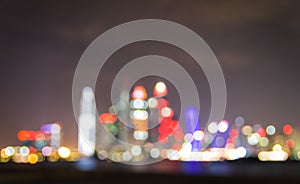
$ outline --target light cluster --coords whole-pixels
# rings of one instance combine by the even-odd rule
[[[94,94],[92,88],[84,88],[81,103],[81,114],[79,117],[79,141],[78,148],[74,149],[61,145],[62,124],[58,122],[43,124],[39,130],[19,130],[16,137],[21,141],[21,145],[15,146],[8,146],[1,149],[0,160],[2,162],[28,163],[33,164],[45,161],[51,162],[62,161],[77,161],[85,157],[95,156],[102,160],[108,160],[116,162],[150,162],[164,159],[186,161],[212,161],[235,160],[245,158],[257,158],[261,161],[284,161],[288,159],[295,160],[300,160],[300,136],[298,131],[290,124],[286,124],[281,127],[270,124],[264,125],[256,123],[251,125],[241,116],[236,117],[233,121],[223,120],[210,121],[204,129],[200,123],[198,109],[195,107],[186,107],[184,112],[185,122],[179,122],[167,98],[168,93],[168,89],[165,83],[161,82],[157,82],[153,88],[152,95],[142,86],[135,86],[127,99],[126,93],[121,94],[120,101],[111,107],[108,112],[100,114],[99,119],[101,124],[110,135],[108,136],[104,134],[95,136],[96,128],[96,114]],[[96,143],[99,138],[106,144]],[[123,122],[124,119],[129,122]]]
[[[288,159],[299,160],[300,150],[295,143],[298,136],[293,127],[289,123],[279,128],[272,124],[270,124],[264,127],[260,124],[249,125],[245,123],[245,119],[241,116],[236,117],[232,122],[225,120],[221,120],[210,122],[204,130],[200,125],[198,109],[194,107],[186,107],[185,112],[185,122],[180,123],[174,119],[174,112],[170,106],[169,102],[166,98],[168,90],[164,82],[159,82],[154,86],[153,93],[153,97],[147,98],[149,95],[143,86],[136,86],[133,91],[131,96],[130,107],[130,117],[134,125],[133,134],[132,139],[127,140],[130,144],[129,148],[121,143],[115,142],[113,146],[108,149],[104,148],[100,145],[97,151],[99,159],[107,159],[119,162],[137,162],[149,159],[164,159],[188,161],[211,161],[234,160],[242,158],[257,158],[262,161],[283,161]],[[115,117],[113,122],[123,123],[117,118],[122,111],[120,108],[117,112],[111,111],[108,115]],[[155,128],[150,129],[148,125],[154,122],[158,124]],[[100,116],[101,123],[106,123],[101,116],[108,116],[106,112]],[[130,135],[131,130],[127,130],[127,134]],[[181,127],[183,123],[186,127]]]
[[[20,141],[21,141],[21,145],[15,146],[8,146],[1,149],[1,153],[0,162],[8,162],[11,160],[16,163],[24,163],[35,164],[39,162],[42,162],[46,160],[50,162],[56,162],[60,160],[72,161],[76,161],[81,157],[77,151],[72,151],[70,148],[60,145],[61,139],[61,122],[54,122],[56,123],[43,124],[40,129],[36,131],[32,130],[22,130],[18,131],[17,136]]]

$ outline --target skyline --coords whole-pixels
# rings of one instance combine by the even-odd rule
[[[72,81],[76,66],[82,53],[94,39],[107,30],[122,23],[129,21],[146,18],[164,19],[177,22],[192,29],[204,39],[216,55],[224,72],[227,88],[228,101],[225,118],[231,121],[238,115],[242,115],[250,125],[254,120],[264,124],[271,122],[279,124],[284,123],[290,123],[297,126],[300,120],[299,105],[300,100],[297,96],[300,91],[300,82],[298,49],[300,42],[299,9],[300,3],[296,1],[266,1],[262,2],[256,1],[199,2],[195,1],[188,3],[177,1],[156,1],[141,3],[137,1],[121,2],[100,2],[92,1],[88,4],[77,1],[52,2],[24,1],[2,1],[0,15],[2,33],[0,47],[1,51],[0,58],[2,65],[0,72],[2,88],[0,97],[2,104],[0,121],[3,128],[0,137],[0,147],[9,144],[17,144],[16,133],[18,129],[37,128],[46,122],[61,121],[63,125],[65,144],[73,146],[77,145],[77,126],[73,113],[71,98]],[[190,58],[178,49],[165,44],[150,42],[133,44],[121,49],[109,59],[114,65],[106,66],[104,71],[99,75],[95,96],[100,101],[106,99],[109,93],[109,82],[118,68],[132,59],[150,53],[156,53],[172,58],[185,66],[198,83],[198,90],[200,94],[200,101],[202,109],[210,106],[209,91],[205,77],[203,73],[198,74]],[[145,84],[149,90],[158,79],[144,79]],[[170,99],[176,99],[176,91],[170,86]],[[106,111],[105,107],[109,105],[109,101],[104,101],[103,109],[98,107],[101,112]],[[205,118],[208,113],[204,110],[199,116]],[[171,104],[176,110],[176,105]]]

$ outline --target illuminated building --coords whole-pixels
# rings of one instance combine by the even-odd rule
[[[185,109],[186,128],[187,135],[191,135],[191,139],[193,139],[190,141],[192,145],[192,151],[200,151],[201,149],[201,139],[200,126],[198,109],[195,107],[189,107]]]
[[[153,92],[154,97],[153,97],[148,100],[149,102],[149,107],[152,108],[151,113],[152,118],[151,119],[155,122],[159,121],[158,132],[159,134],[158,139],[159,143],[166,145],[164,146],[169,146],[176,150],[174,154],[172,151],[172,158],[170,159],[174,159],[174,155],[177,155],[177,150],[181,149],[181,144],[184,136],[182,132],[181,127],[178,121],[173,119],[174,115],[174,113],[173,109],[169,106],[169,102],[165,97],[168,93],[168,89],[165,83],[163,82],[157,82],[154,87]],[[153,114],[155,115],[157,116],[153,116]]]
[[[82,155],[88,157],[93,156],[95,151],[95,145],[96,123],[96,111],[95,98],[93,90],[89,87],[85,87],[82,92],[80,114],[78,120],[78,152]]]
[[[121,91],[119,99],[119,101],[116,106],[118,111],[117,114],[120,119],[119,123],[118,124],[117,122],[119,131],[118,135],[118,139],[119,139],[125,142],[128,142],[129,137],[129,133],[131,129],[133,126],[131,122],[130,121],[130,116],[129,118],[130,112],[129,97],[129,93],[126,91]]]
[[[162,82],[158,82],[155,86],[153,92],[153,96],[148,98],[147,90],[142,86],[136,86],[131,95],[131,100],[129,103],[129,94],[126,92],[121,93],[118,103],[109,108],[109,112],[100,114],[99,119],[108,134],[101,134],[101,145],[98,141],[97,152],[98,159],[104,160],[108,159],[115,162],[138,162],[147,159],[163,159],[187,161],[213,161],[234,160],[251,157],[257,158],[261,161],[284,161],[288,159],[296,160],[300,160],[299,132],[297,128],[289,124],[279,127],[272,124],[265,126],[258,124],[251,125],[247,124],[242,116],[235,117],[234,123],[225,120],[209,122],[207,129],[200,129],[199,113],[196,107],[186,107],[185,112],[186,128],[184,134],[178,121],[173,119],[175,113],[170,106],[170,102],[165,97],[168,93],[166,85]],[[43,124],[39,130],[19,130],[17,136],[23,145],[19,146],[7,146],[0,151],[0,162],[8,162],[11,160],[16,163],[24,163],[35,164],[46,160],[50,162],[56,162],[60,160],[69,161],[77,161],[81,156],[88,157],[94,155],[95,148],[96,120],[96,111],[95,98],[92,88],[86,87],[82,92],[80,114],[78,121],[79,134],[78,137],[78,152],[74,151],[69,147],[61,146],[61,140],[62,124],[58,122]],[[130,145],[124,143],[132,143]]]
[[[52,123],[50,132],[51,134],[51,142],[50,144],[52,148],[57,149],[59,148],[61,140],[61,126],[58,124],[53,124]]]
[[[216,148],[224,148],[226,145],[226,143],[230,142],[229,135],[230,125],[228,121],[224,120],[220,121],[218,124],[217,134],[216,132],[215,137],[211,145],[211,147]],[[231,141],[232,143],[232,140]]]
[[[147,139],[148,137],[148,112],[146,111],[148,107],[148,105],[147,101],[145,101],[147,98],[147,93],[144,87],[142,86],[136,86],[133,91],[132,94],[132,98],[133,98],[130,102],[131,111],[130,112],[130,117],[134,125],[135,130],[134,131],[133,136],[135,140],[143,141]]]

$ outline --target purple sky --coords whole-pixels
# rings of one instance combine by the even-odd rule
[[[169,0],[131,1],[23,1],[1,0],[0,5],[0,59],[1,63],[0,72],[1,91],[0,120],[1,125],[0,146],[11,144],[19,144],[16,138],[16,134],[19,129],[39,129],[42,123],[60,120],[64,125],[64,141],[66,145],[76,146],[77,138],[77,129],[72,109],[71,94],[72,82],[75,69],[81,55],[90,43],[102,33],[111,28],[125,22],[144,18],[164,19],[177,22],[197,32],[209,45],[217,57],[222,67],[226,79],[228,98],[227,108],[225,118],[231,121],[236,115],[243,115],[249,124],[258,123],[266,124],[273,123],[280,125],[287,122],[300,127],[300,75],[299,71],[300,25],[300,1],[287,0],[243,1],[238,0],[220,1],[175,1]],[[97,99],[109,99],[109,87],[113,76],[122,65],[134,58],[147,54],[158,54],[170,57],[182,64],[194,76],[200,94],[201,108],[201,118],[205,123],[210,107],[210,98],[208,86],[204,74],[196,70],[190,57],[176,48],[166,44],[150,42],[133,44],[121,49],[109,59],[114,65],[106,66],[105,70],[100,74],[96,92]],[[176,102],[177,92],[171,89],[169,98],[175,110],[180,108]],[[152,78],[140,82],[147,82],[149,90],[156,80]],[[105,101],[104,106],[110,104]]]

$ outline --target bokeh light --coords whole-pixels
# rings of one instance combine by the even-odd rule
[[[142,86],[136,86],[133,91],[132,94],[132,98],[135,99],[141,99],[143,100],[147,99],[147,94],[146,89]]]
[[[167,95],[168,91],[167,87],[164,82],[157,82],[155,85],[153,92],[153,95],[156,97],[162,97]]]
[[[193,140],[195,140],[199,141],[203,140],[204,136],[204,132],[200,130],[198,130],[194,132],[193,135]]]
[[[157,108],[158,102],[158,100],[156,98],[152,97],[148,99],[148,102],[149,108]]]
[[[61,146],[63,147],[59,147],[58,152],[59,156],[62,158],[68,158],[70,155],[71,154],[71,150],[67,147]]]
[[[37,154],[31,153],[33,154],[29,154],[28,157],[28,162],[31,164],[36,164],[38,162],[38,158]]]
[[[214,121],[214,122],[209,123],[208,127],[208,131],[213,134],[215,134],[218,130],[218,122]]]
[[[52,152],[52,148],[48,146],[46,146],[42,148],[42,154],[45,156],[50,156],[51,152]]]
[[[290,124],[286,124],[285,126],[284,124],[283,131],[285,135],[291,135],[293,131],[293,129],[291,125]]]
[[[244,118],[241,116],[239,116],[235,118],[235,125],[239,127],[243,126],[245,122]]]
[[[228,130],[229,126],[229,125],[228,121],[224,120],[223,120],[219,122],[218,127],[218,131],[222,133],[226,132]]]
[[[104,113],[100,115],[100,121],[103,123],[115,123],[117,120],[117,116],[116,114],[108,113]]]
[[[13,147],[9,146],[5,148],[5,155],[7,155],[9,157],[14,155],[15,153],[15,149]]]
[[[30,152],[29,148],[25,146],[22,146],[19,151],[20,154],[24,156],[27,156]]]
[[[174,116],[174,112],[171,108],[167,107],[163,107],[161,110],[161,115],[164,117],[168,118],[172,118]]]
[[[268,125],[266,128],[266,133],[269,135],[274,135],[276,133],[276,129],[274,125]]]
[[[152,158],[158,158],[160,155],[160,150],[156,148],[153,148],[152,150],[151,148],[150,155]]]
[[[261,136],[257,133],[253,133],[253,134],[248,135],[247,140],[250,145],[254,145],[258,144],[260,137]]]
[[[242,132],[243,134],[247,136],[248,135],[252,133],[252,127],[249,125],[245,125],[244,127],[243,125]]]
[[[141,154],[142,152],[142,150],[140,146],[136,145],[134,145],[131,149],[131,151],[132,155],[137,156]]]

